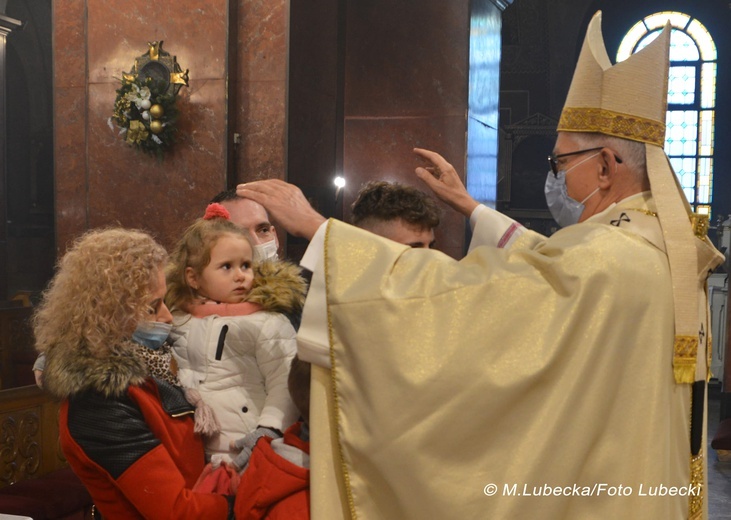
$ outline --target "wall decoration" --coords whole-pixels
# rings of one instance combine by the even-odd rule
[[[188,70],[183,71],[175,57],[162,49],[163,41],[148,42],[148,52],[136,58],[131,72],[122,74],[121,86],[117,91],[113,114],[108,121],[110,128],[114,129],[114,122],[119,128],[119,134],[129,145],[162,159],[165,151],[171,147],[176,137],[176,123],[179,113],[175,105],[178,92],[182,86],[188,86]]]

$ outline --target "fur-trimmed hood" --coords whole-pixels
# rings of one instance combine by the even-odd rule
[[[115,396],[123,394],[129,385],[141,384],[148,375],[148,369],[144,358],[136,353],[139,346],[131,341],[123,341],[117,345],[110,346],[101,357],[94,356],[86,345],[56,345],[46,351],[46,364],[43,374],[44,388],[57,397],[63,399],[86,390],[92,390],[100,392],[106,396]],[[287,261],[265,261],[255,266],[255,282],[248,299],[249,302],[261,305],[264,310],[297,317],[301,315],[307,288],[306,282],[300,273],[299,267]]]
[[[69,346],[65,345],[56,345],[46,350],[46,364],[43,374],[43,387],[57,397],[63,399],[86,390],[97,391],[108,397],[122,395],[129,385],[141,384],[149,374],[144,360],[135,353],[136,344],[131,341],[123,341],[119,344],[108,347],[102,358],[94,356],[86,345]]]
[[[300,315],[303,307],[307,290],[307,283],[301,275],[301,269],[291,262],[279,260],[275,261],[264,261],[254,266],[255,274],[253,286],[247,298],[248,302],[259,304],[266,311],[277,312],[287,315]]]

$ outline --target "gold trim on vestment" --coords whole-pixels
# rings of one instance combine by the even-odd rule
[[[696,213],[691,213],[689,216],[693,231],[696,237],[703,239],[707,236],[709,227],[709,215],[702,214]]]
[[[641,142],[657,145],[661,147],[664,146],[666,125],[662,122],[599,108],[587,108],[565,107],[562,112],[558,124],[557,131],[578,132],[595,132]]]
[[[696,360],[699,343],[698,336],[686,336],[676,335],[674,347],[673,369],[676,383],[686,383],[691,384],[695,382],[695,378]]]
[[[704,487],[704,453],[702,447],[697,456],[691,456],[690,463],[690,492],[696,489],[700,489],[699,494],[689,493],[689,512],[688,516],[690,520],[702,519],[703,513],[704,496],[706,491]]]
[[[336,376],[336,365],[333,345],[334,341],[333,327],[329,301],[326,302],[326,310],[328,329],[328,334],[330,346],[329,353],[331,365],[330,376],[330,382],[333,399],[333,409],[328,411],[331,415],[331,423],[339,425],[334,432],[339,456],[341,469],[343,476],[348,504],[352,519],[355,520],[357,516],[352,493],[349,473],[346,465],[340,438],[340,433],[341,427],[339,419],[340,415],[339,406],[339,395],[337,391]],[[326,227],[324,245],[324,271],[326,294],[328,300],[331,293],[329,286],[329,242],[331,227],[333,219],[329,219]]]
[[[648,216],[655,217],[656,219],[659,215],[655,212],[649,210],[638,208],[627,208],[628,211],[634,211],[642,213]]]
[[[709,329],[706,345],[706,383],[708,383],[712,376],[711,368],[713,348],[712,335],[711,331]]]

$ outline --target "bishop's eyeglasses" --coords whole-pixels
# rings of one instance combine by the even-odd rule
[[[562,158],[581,154],[599,150],[604,149],[603,145],[602,147],[598,147],[587,149],[566,153],[556,155],[552,154],[548,156],[548,161],[552,172],[556,177],[559,171],[558,160]]]
[[[552,154],[548,156],[548,161],[552,172],[556,178],[560,169],[558,164],[558,160],[567,157],[577,155],[594,151],[602,150],[606,146],[592,148],[580,150],[556,155]],[[623,162],[621,158],[616,155],[616,152],[614,155],[616,162],[620,164]]]

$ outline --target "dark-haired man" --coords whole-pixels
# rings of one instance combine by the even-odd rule
[[[435,244],[434,230],[440,223],[440,210],[434,199],[416,188],[395,182],[379,181],[370,181],[360,190],[352,206],[352,222],[356,226],[389,239],[414,248],[434,248]]]

